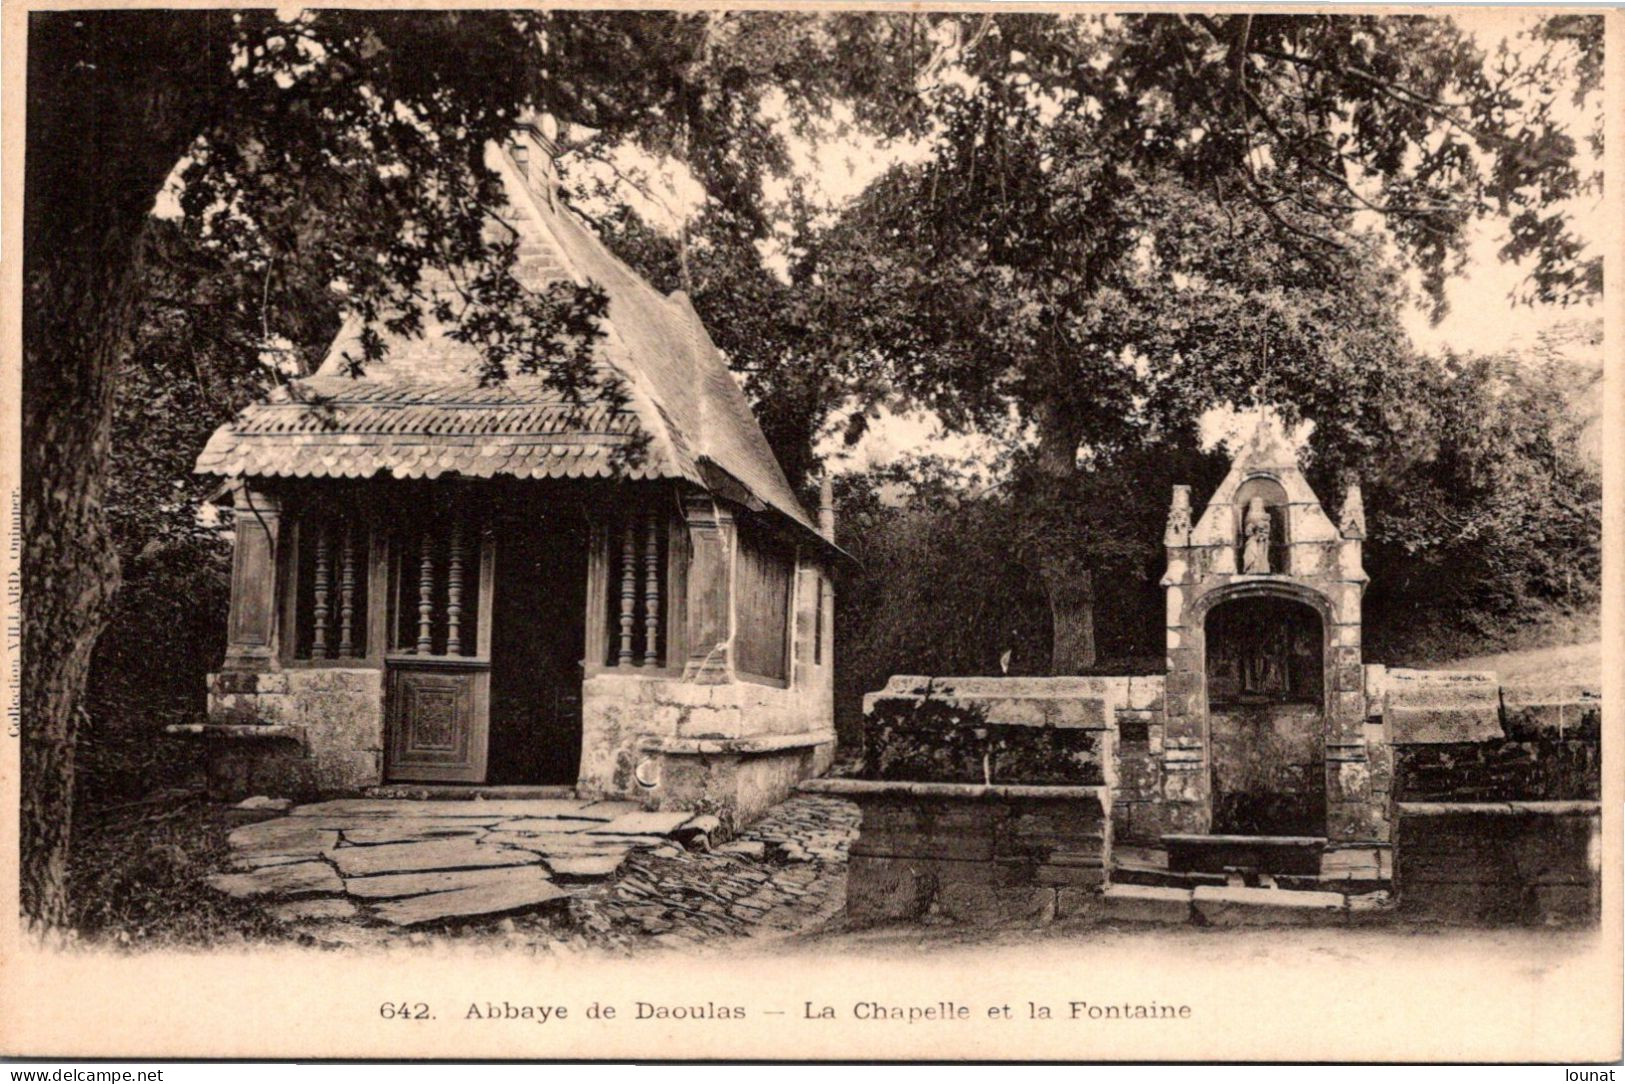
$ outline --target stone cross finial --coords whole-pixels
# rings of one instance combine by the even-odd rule
[[[1187,546],[1191,529],[1190,485],[1174,485],[1173,490],[1173,502],[1169,513],[1165,535],[1165,544],[1169,546]]]
[[[1340,529],[1344,538],[1364,540],[1366,534],[1366,528],[1362,494],[1358,483],[1350,483],[1347,489],[1342,507]]]
[[[1233,459],[1233,465],[1256,468],[1296,468],[1298,462],[1297,443],[1289,432],[1279,412],[1271,406],[1262,406],[1244,415],[1252,419],[1252,431]]]

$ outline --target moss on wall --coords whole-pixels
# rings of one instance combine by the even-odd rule
[[[866,718],[864,776],[874,780],[967,783],[1017,783],[1037,785],[1100,785],[1104,782],[1099,730],[1047,725],[1017,725],[988,722],[987,708],[980,703],[942,698],[895,698],[876,700]]]

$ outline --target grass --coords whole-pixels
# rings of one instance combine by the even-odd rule
[[[1540,650],[1592,644],[1600,638],[1600,615],[1596,609],[1566,609],[1554,606],[1538,607],[1532,604],[1522,620],[1497,623],[1455,624],[1421,621],[1395,635],[1392,629],[1388,634],[1367,625],[1365,661],[1397,667],[1428,669],[1456,669],[1495,668],[1469,665],[1477,660],[1532,653]],[[1544,677],[1529,680],[1597,680],[1601,669],[1594,669],[1589,676],[1572,678]]]
[[[277,925],[251,904],[230,899],[208,888],[203,878],[221,869],[227,852],[226,835],[240,820],[223,807],[193,796],[177,796],[90,814],[75,829],[69,867],[69,894],[73,928],[82,942],[99,946],[147,949],[201,948],[270,940],[281,935]]]
[[[1464,670],[1494,670],[1504,684],[1579,684],[1599,686],[1602,675],[1601,642],[1595,640],[1591,642],[1500,653],[1457,659],[1441,665],[1441,669]]]

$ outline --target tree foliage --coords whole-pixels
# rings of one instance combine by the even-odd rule
[[[1588,432],[1595,423],[1595,405],[1583,401],[1596,390],[1602,370],[1546,350],[1545,345],[1487,356],[1443,355],[1418,373],[1419,425],[1408,458],[1374,477],[1366,491],[1370,526],[1366,564],[1372,579],[1368,612],[1379,646],[1406,644],[1408,631],[1437,624],[1441,616],[1491,640],[1551,607],[1587,609],[1595,605],[1600,577],[1602,496],[1600,464],[1588,451]]]
[[[925,161],[896,167],[869,189],[813,255],[838,317],[827,322],[851,388],[871,400],[900,393],[958,429],[1002,433],[1016,446],[1033,446],[1029,535],[1054,541],[1040,561],[1057,620],[1055,664],[1062,671],[1092,663],[1092,570],[1111,550],[1090,551],[1087,521],[1067,516],[1080,475],[1126,450],[1181,446],[1207,407],[1267,403],[1315,420],[1320,469],[1366,465],[1410,428],[1412,358],[1400,322],[1404,263],[1416,268],[1436,311],[1442,311],[1444,281],[1461,267],[1472,222],[1505,214],[1513,227],[1506,258],[1532,257],[1537,297],[1569,301],[1596,288],[1598,268],[1570,227],[1568,202],[1594,185],[1597,175],[1550,106],[1552,80],[1577,69],[1582,101],[1595,106],[1589,56],[1601,22],[1570,22],[1533,61],[1509,50],[1490,58],[1447,18],[1265,15],[1046,16],[987,16],[959,53],[957,73],[926,98],[934,127]]]

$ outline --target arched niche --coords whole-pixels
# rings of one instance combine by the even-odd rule
[[[1315,592],[1285,584],[1253,584],[1211,595],[1200,608],[1201,672],[1213,833],[1222,835],[1324,837],[1328,804],[1325,752],[1328,714],[1330,605]]]
[[[1252,595],[1232,599],[1209,610],[1205,623],[1207,693],[1210,704],[1277,703],[1323,704],[1325,687],[1325,634],[1321,617],[1315,609],[1301,601],[1277,595]]]
[[[1287,493],[1279,480],[1268,474],[1256,474],[1243,481],[1236,491],[1234,499],[1234,522],[1232,536],[1235,540],[1238,570],[1243,569],[1242,554],[1245,539],[1244,528],[1246,513],[1254,498],[1261,498],[1270,518],[1269,571],[1276,574],[1288,572],[1288,545],[1291,541]]]

